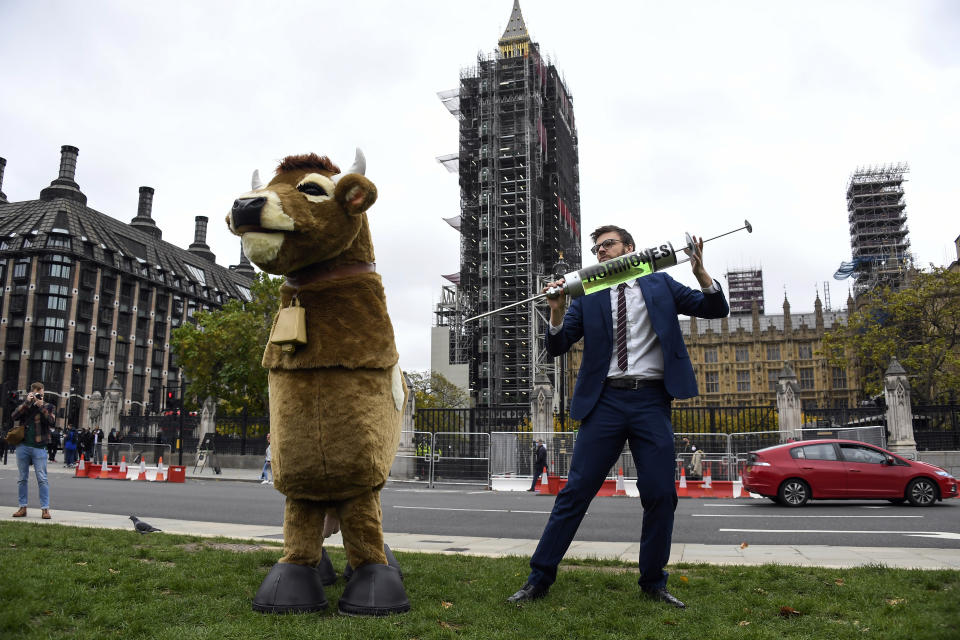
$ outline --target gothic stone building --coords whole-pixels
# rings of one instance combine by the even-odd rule
[[[171,331],[191,319],[197,311],[219,308],[230,298],[249,299],[254,270],[242,255],[239,266],[220,267],[205,241],[207,218],[196,216],[195,241],[185,250],[161,240],[161,231],[151,218],[153,188],[141,186],[137,215],[127,224],[87,206],[87,198],[75,180],[78,149],[63,145],[58,177],[33,200],[9,203],[2,191],[5,160],[0,158],[0,372],[5,404],[13,393],[23,395],[32,381],[43,381],[52,401],[58,404],[58,422],[84,426],[88,401],[95,391],[102,393],[115,378],[123,391],[124,412],[139,414],[146,410],[160,411],[161,389],[179,387],[180,373],[170,349]]]
[[[761,314],[755,304],[752,314],[736,315],[716,320],[681,318],[681,328],[697,377],[700,395],[693,399],[676,402],[676,406],[776,406],[776,379],[785,364],[789,363],[798,377],[802,407],[810,408],[856,407],[859,400],[859,384],[854,370],[831,365],[821,351],[824,333],[835,326],[846,322],[847,311],[825,311],[818,296],[813,313],[791,314],[789,302],[785,299],[782,314]],[[848,309],[853,307],[853,299],[847,299]]]

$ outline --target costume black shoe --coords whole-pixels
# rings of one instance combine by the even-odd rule
[[[320,611],[326,609],[328,605],[324,592],[321,575],[317,567],[278,562],[271,569],[259,588],[253,602],[253,610],[265,613],[287,613]]]
[[[321,583],[325,586],[330,586],[337,582],[338,577],[331,560],[325,548],[323,548],[321,562],[317,565],[317,569],[320,575]]]
[[[338,608],[341,613],[349,615],[382,616],[410,611],[410,603],[406,593],[398,570],[392,566],[377,564],[365,564],[354,571],[338,603]]]
[[[388,565],[394,568],[399,572],[401,581],[403,579],[403,574],[399,564],[388,545],[384,542],[384,551]],[[349,582],[354,572],[348,561],[343,572],[344,579]]]
[[[644,588],[642,591],[646,597],[664,602],[678,608],[684,609],[686,605],[681,601],[670,593],[664,586],[660,588],[648,589]]]
[[[548,593],[549,587],[527,583],[522,588],[507,599],[507,603],[516,603],[526,601],[535,600],[543,597]]]

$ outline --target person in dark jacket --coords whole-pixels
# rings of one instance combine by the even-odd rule
[[[38,485],[42,519],[50,519],[49,485],[47,475],[47,464],[48,458],[46,450],[51,430],[55,423],[55,408],[50,404],[44,402],[44,387],[42,382],[33,382],[25,402],[14,411],[12,416],[16,424],[23,424],[25,428],[24,439],[17,445],[15,453],[18,467],[18,495],[19,507],[12,517],[22,517],[27,516],[29,467],[33,464]]]
[[[74,466],[77,460],[78,440],[78,432],[72,425],[67,427],[64,437],[64,441],[63,445],[64,451],[64,466],[69,468]]]
[[[547,450],[542,439],[537,439],[534,453],[535,457],[532,482],[531,487],[528,491],[535,491],[537,483],[540,483],[541,475],[544,471],[547,465]]]

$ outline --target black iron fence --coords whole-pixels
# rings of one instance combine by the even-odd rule
[[[671,418],[675,433],[736,433],[774,431],[780,429],[777,409],[773,406],[753,406],[751,407],[673,407]]]
[[[919,405],[913,407],[913,417],[914,437],[919,451],[951,451],[960,450],[960,405]]]
[[[414,418],[415,430],[437,433],[467,432],[472,433],[485,433],[505,431],[528,431],[531,427],[530,408],[519,408],[483,407],[458,409],[440,408],[431,408],[417,409]]]

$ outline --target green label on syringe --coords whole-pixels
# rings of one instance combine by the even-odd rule
[[[583,269],[579,272],[581,277],[584,293],[588,295],[595,292],[604,290],[630,280],[653,273],[654,269],[647,256],[636,252],[606,261]]]

